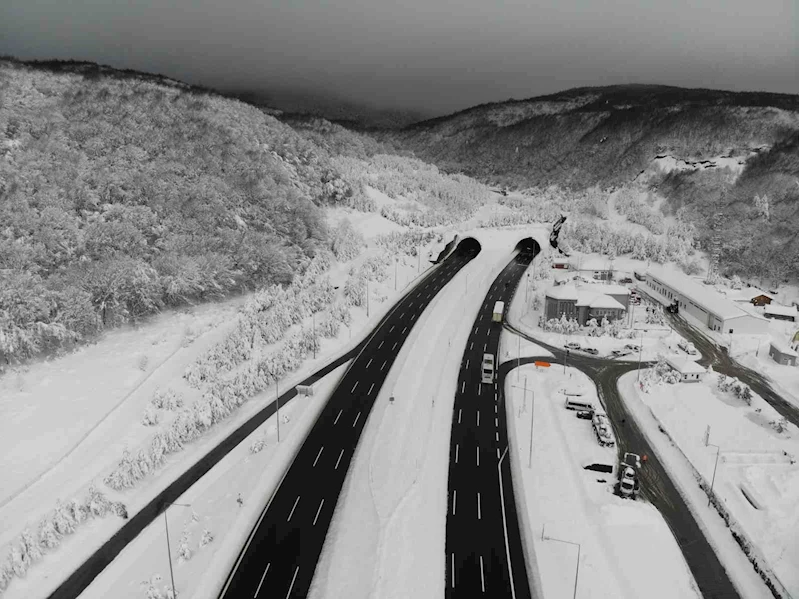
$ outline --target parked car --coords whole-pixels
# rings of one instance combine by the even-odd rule
[[[583,348],[583,351],[591,355],[598,355],[598,351],[596,348],[590,347],[585,347],[587,348]]]
[[[625,349],[629,350],[632,352],[637,352],[641,350],[641,348],[639,344],[631,343],[625,345]]]
[[[622,495],[626,497],[632,496],[635,488],[635,471],[630,467],[624,467],[620,481],[619,489]]]
[[[622,357],[628,355],[632,353],[631,350],[627,349],[615,349],[611,351],[611,353],[613,357]]]
[[[577,411],[576,414],[577,418],[589,420],[591,420],[593,416],[593,411],[587,410],[583,410],[581,411]]]
[[[581,346],[576,342],[571,341],[573,342],[568,342],[563,345],[567,349],[573,350],[577,350],[581,349]]]
[[[618,281],[622,284],[631,284],[633,283],[633,279],[629,277],[625,277],[623,278],[622,278]]]
[[[615,439],[610,422],[606,414],[603,411],[599,410],[594,412],[592,419],[592,424],[595,434],[600,445],[612,447],[615,446]]]
[[[697,355],[698,353],[693,343],[685,339],[681,339],[678,343],[678,347],[690,355]]]

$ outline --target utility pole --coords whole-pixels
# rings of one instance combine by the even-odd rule
[[[367,318],[369,318],[369,280],[367,277],[366,282],[366,300],[367,314]]]
[[[420,272],[420,265],[421,249],[421,245],[417,253],[417,274],[421,273]]]
[[[190,504],[186,504],[172,503],[167,502],[164,511],[165,525],[167,546],[169,562],[170,574],[172,593],[173,598],[177,597],[176,592],[174,579],[173,568],[171,558],[171,551],[169,538],[167,513],[168,507],[172,505],[184,507],[190,507]]]
[[[564,376],[566,373],[567,362],[569,355],[569,351],[567,348],[566,353],[564,359]]]
[[[279,397],[278,382],[277,378],[275,382],[276,392],[276,406],[277,428],[277,442],[280,443],[279,428],[280,421],[279,412]]]
[[[531,412],[530,438],[530,443],[528,463],[528,469],[531,468],[532,453],[533,445],[533,430],[534,408],[534,391],[532,391]],[[526,389],[525,394],[526,396]]]
[[[580,557],[581,551],[581,544],[556,538],[544,536],[542,528],[542,540],[551,540],[568,544],[575,546],[578,548],[574,587],[573,595],[573,599],[576,599],[576,593],[578,580],[579,568]]]
[[[521,336],[518,336],[518,340],[517,359],[517,383],[519,379],[520,361],[520,352]]]
[[[715,447],[717,448],[715,463],[714,468],[709,495],[708,506],[710,506],[713,493],[713,488],[715,479],[719,456],[720,451],[720,447],[717,445],[708,443],[707,445]]]
[[[394,288],[396,292],[397,289],[397,277],[398,261],[398,257],[395,256],[395,283]]]
[[[316,359],[316,344],[315,323],[315,312],[312,312],[313,324],[313,341],[314,359]]]
[[[638,365],[637,382],[640,382],[640,375],[642,358],[643,336],[643,332],[642,330],[639,342],[639,361]]]

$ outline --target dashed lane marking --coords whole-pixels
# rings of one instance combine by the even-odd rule
[[[387,361],[388,360],[384,361],[380,369],[382,371],[385,367],[387,365]]]
[[[297,566],[289,588],[288,592],[286,596],[286,599],[290,596],[298,573],[299,567],[300,566]]]
[[[334,426],[337,423],[343,411],[343,409],[341,409],[338,414],[334,422]]]
[[[372,383],[368,392],[368,396],[369,394],[370,396],[373,389],[375,384],[373,383]]]
[[[260,590],[266,575],[270,567],[271,563],[272,562],[268,563],[264,572],[261,578],[258,586],[255,593],[254,598],[257,599]]]
[[[353,387],[351,391],[351,393],[354,392],[359,382],[360,381],[356,381],[356,382]]]
[[[292,517],[297,505],[300,498],[299,494],[295,501],[291,511],[288,517],[287,521],[290,521]]]
[[[323,446],[321,446],[319,451],[314,461],[313,466],[314,468],[323,450]]]
[[[312,525],[315,525],[316,523],[324,503],[324,499],[322,499],[320,503],[319,507],[317,511]]]
[[[361,412],[358,412],[354,421],[352,427],[355,427],[359,419]]]
[[[334,469],[337,469],[344,452],[344,450],[342,449],[338,458],[335,466]]]

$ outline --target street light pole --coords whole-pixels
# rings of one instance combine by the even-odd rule
[[[187,504],[171,503],[167,502],[164,510],[165,526],[168,555],[172,593],[173,599],[176,598],[176,592],[174,579],[173,568],[171,558],[171,551],[169,538],[167,513],[169,505],[174,505],[184,507],[191,507]]]
[[[643,332],[642,330],[639,342],[639,360],[638,367],[637,382],[640,382],[640,375],[642,358],[643,336]]]
[[[717,445],[708,443],[709,446],[714,446],[717,450],[714,468],[711,484],[709,496],[708,507],[711,503],[711,499],[713,492],[713,488],[716,474],[716,470],[720,451],[720,447]]]
[[[398,263],[398,259],[399,258],[395,257],[395,285],[394,287],[396,292],[397,286],[397,275]]]
[[[517,359],[517,383],[519,379],[520,361],[520,352],[521,336],[518,336],[518,340]]]
[[[276,390],[276,405],[277,427],[277,442],[280,443],[279,428],[280,421],[279,412],[279,395],[278,382],[277,378],[275,382]]]
[[[316,344],[315,323],[315,312],[312,312],[313,326],[313,343],[314,355],[314,359],[316,359]]]
[[[576,593],[578,581],[579,570],[579,566],[581,551],[581,544],[556,538],[544,536],[542,528],[542,540],[551,540],[577,546],[578,550],[576,567],[575,574],[575,578],[573,595],[573,599],[576,599]]]
[[[534,407],[534,391],[531,390],[532,394],[531,409],[531,415],[530,438],[530,443],[528,463],[528,469],[531,468],[532,453],[533,445],[533,429]]]
[[[369,318],[369,280],[367,277],[366,282],[366,300],[367,314],[367,318]]]

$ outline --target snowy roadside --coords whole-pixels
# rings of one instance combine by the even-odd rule
[[[537,559],[545,597],[570,596],[573,590],[576,564],[576,547],[553,539],[581,544],[577,595],[586,598],[616,598],[635,599],[642,597],[669,599],[701,596],[672,534],[656,509],[642,500],[635,501],[623,499],[613,494],[614,475],[583,469],[593,463],[616,463],[616,449],[599,446],[588,422],[575,418],[575,413],[564,408],[561,390],[577,381],[589,391],[586,397],[599,404],[595,388],[588,377],[575,369],[543,368],[524,364],[517,372],[526,385],[516,381],[517,373],[512,370],[505,382],[506,408],[515,484],[522,487],[523,492],[517,494],[526,502],[518,507],[527,523],[526,539]],[[531,424],[533,438],[531,460],[530,455]]]
[[[0,511],[6,543],[11,542],[24,526],[52,509],[58,497],[69,497],[99,478],[117,462],[123,447],[140,445],[142,436],[150,436],[151,430],[140,425],[141,414],[155,387],[165,383],[198,394],[188,389],[181,377],[186,364],[206,349],[210,343],[191,347],[176,355],[187,357],[164,369],[163,376],[138,389],[133,396],[137,401],[125,400],[115,421],[105,423],[90,435],[67,460],[62,460],[56,473],[49,474]],[[24,579],[13,578],[4,596],[11,599],[47,595],[122,525],[122,521],[111,516],[101,521],[94,521],[82,526],[63,540],[60,548],[45,555],[33,565]],[[168,458],[164,467],[142,480],[135,488],[119,493],[108,492],[112,500],[123,499],[131,516],[222,439],[271,401],[276,393],[274,385],[248,401],[228,418],[208,431],[204,436]],[[349,341],[342,332],[334,339],[322,339],[322,347],[316,360],[308,358],[302,366],[279,384],[280,389],[288,389],[336,356],[356,346],[393,305],[393,298],[404,292],[399,285],[408,284],[427,272],[429,268],[417,275],[422,265],[420,260],[401,260],[396,267],[399,288],[394,292],[392,279],[388,278],[381,284],[375,283],[371,291],[383,301],[371,307],[369,319],[358,309],[353,309],[353,321],[349,329]],[[228,315],[223,325],[210,334],[214,342],[224,337],[235,319]]]
[[[281,408],[280,443],[277,442],[276,415],[272,416],[175,502],[189,507],[174,505],[168,512],[170,527],[170,542],[176,589],[180,595],[190,597],[207,595],[206,589],[218,589],[229,573],[266,502],[271,495],[341,377],[349,366],[349,361],[315,383],[313,396],[295,398]],[[165,522],[161,517],[152,523],[114,559],[81,595],[81,599],[98,599],[112,596],[121,599],[135,599],[143,596],[142,584],[158,576],[161,580],[153,586],[164,589],[170,585]],[[204,528],[213,535],[213,541],[204,547],[200,545]],[[264,447],[259,453],[250,453],[251,444],[260,440],[264,440]],[[192,554],[185,562],[180,557],[186,546]],[[191,519],[194,512],[200,518],[196,527]],[[237,504],[237,496],[242,497],[242,505]]]
[[[649,407],[642,401],[639,388],[636,383],[636,371],[622,375],[618,382],[619,393],[626,407],[657,454],[658,458],[667,470],[675,486],[684,498],[690,510],[740,594],[748,599],[774,599],[771,594],[733,538],[725,522],[713,507],[708,506],[708,497],[698,484],[694,469],[677,446],[664,434],[659,430],[659,422]]]

